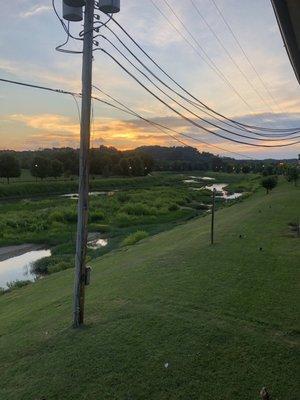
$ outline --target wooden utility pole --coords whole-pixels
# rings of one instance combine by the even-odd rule
[[[86,254],[88,231],[87,232],[88,215],[89,179],[89,162],[90,140],[91,110],[92,74],[93,48],[94,0],[86,0],[84,21],[83,50],[82,73],[82,95],[81,118],[80,141],[79,189],[78,212],[77,235],[76,249],[75,270],[74,297],[73,324],[74,328],[80,327],[84,321],[84,305],[86,274]]]
[[[216,189],[213,189],[212,198],[212,210],[211,227],[211,245],[215,244],[214,243],[214,229],[215,213],[215,201]]]

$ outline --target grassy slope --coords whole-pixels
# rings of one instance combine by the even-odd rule
[[[0,336],[0,399],[36,399],[102,399],[160,399],[247,400],[258,398],[258,393],[263,384],[270,388],[275,400],[299,400],[296,368],[299,325],[297,329],[297,266],[299,262],[299,240],[289,236],[288,224],[299,214],[299,189],[283,183],[268,197],[261,191],[244,202],[217,212],[217,243],[213,248],[207,245],[209,234],[209,218],[200,218],[172,230],[147,239],[138,245],[111,253],[93,263],[92,285],[88,288],[86,303],[87,326],[77,332],[69,328],[71,315],[72,271],[58,273],[29,287],[18,290],[0,298],[1,321]],[[247,235],[245,239],[239,239],[239,234]]]

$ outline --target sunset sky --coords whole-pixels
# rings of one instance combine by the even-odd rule
[[[190,0],[168,0],[174,10],[196,41],[187,32],[168,8],[165,0],[121,0],[123,10],[115,17],[124,27],[167,72],[200,99],[220,112],[243,122],[280,128],[300,126],[300,95],[299,86],[287,56],[273,11],[270,0],[215,0],[265,84],[263,85],[247,61],[215,8],[213,0],[192,0],[198,7],[204,19],[200,17]],[[81,55],[57,53],[54,48],[65,41],[65,34],[53,11],[50,0],[13,0],[1,3],[0,46],[0,77],[80,92],[81,88]],[[66,146],[78,147],[79,139],[78,115],[73,97],[0,83],[0,149],[12,149],[16,150]],[[106,54],[95,51],[94,66],[94,83],[147,118],[164,124],[177,130],[232,151],[257,158],[278,157],[296,157],[300,151],[300,147],[287,147],[279,149],[256,148],[232,143],[201,131],[178,117],[148,94],[128,77]],[[143,122],[95,101],[92,146],[106,145],[124,149],[153,144],[172,146],[179,145],[176,141]],[[230,153],[184,139],[188,144],[203,150],[230,157]],[[193,44],[193,49],[156,9],[153,3],[168,17],[173,25]],[[129,45],[130,43],[114,23],[110,22],[110,27]],[[71,24],[71,31],[74,35],[82,29],[82,24]],[[105,40],[99,39],[101,46],[112,53],[116,54]],[[69,49],[80,50],[80,42],[71,40]],[[226,84],[214,70],[215,65],[227,79]],[[101,32],[113,39],[112,35],[104,28]],[[61,11],[61,0],[56,0],[57,9]],[[213,59],[214,66],[210,68],[210,62],[206,55]],[[145,62],[145,57],[130,45]],[[215,35],[209,30],[206,22],[213,28]],[[236,92],[251,106],[249,107],[243,102]],[[126,61],[119,56],[119,60],[127,66]],[[156,70],[161,78],[168,80]],[[231,54],[230,58],[222,46]]]

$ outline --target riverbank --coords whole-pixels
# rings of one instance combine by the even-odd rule
[[[23,244],[19,245],[11,246],[0,247],[0,262],[4,261],[8,259],[22,255],[28,252],[33,251],[40,250],[44,248],[44,246],[39,244],[32,244],[28,243],[30,244]]]
[[[88,260],[96,258],[123,246],[127,239],[138,238],[135,233],[142,231],[144,236],[150,236],[166,230],[193,218],[206,215],[211,207],[211,190],[205,189],[209,181],[217,182],[238,183],[246,182],[251,190],[257,183],[257,175],[210,173],[210,177],[204,177],[199,172],[192,176],[193,181],[189,183],[191,176],[182,174],[159,174],[130,181],[127,177],[123,181],[123,190],[114,191],[112,186],[108,192],[91,192],[90,201],[89,226],[89,236],[93,235],[94,242],[88,246]],[[51,250],[52,256],[44,260],[35,260],[32,270],[39,275],[46,275],[63,269],[72,268],[74,264],[77,214],[77,197],[74,194],[31,199],[25,198],[19,200],[0,202],[0,212],[3,217],[0,222],[0,246],[21,245],[1,251],[7,254],[1,258],[8,258],[36,248],[35,245],[24,245],[24,243],[36,243],[39,249],[45,247]],[[128,189],[128,182],[137,183],[141,186],[147,186],[150,177],[154,187],[144,188]],[[227,197],[216,198],[217,208],[226,205]],[[120,180],[106,180],[114,184]],[[197,183],[198,189],[192,187]]]

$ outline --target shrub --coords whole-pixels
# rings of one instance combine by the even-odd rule
[[[14,289],[21,288],[28,285],[32,283],[31,281],[27,280],[18,280],[10,282],[7,283],[8,289],[8,291],[10,291]]]
[[[295,166],[290,166],[287,171],[287,178],[288,182],[292,182],[296,185],[295,186],[297,185],[298,178],[299,180],[300,171],[299,167]]]
[[[268,176],[264,178],[263,178],[261,182],[261,184],[266,190],[267,194],[273,189],[277,186],[278,181],[278,177],[276,176]]]
[[[100,210],[95,210],[90,213],[90,222],[99,222],[104,220],[105,218],[105,217],[104,213]]]
[[[210,209],[210,205],[208,204],[199,203],[195,203],[194,205],[195,209],[200,210],[208,210]]]
[[[168,208],[168,210],[172,212],[172,211],[176,211],[180,208],[179,207],[178,205],[174,203],[175,204],[171,204]]]
[[[64,212],[64,220],[67,222],[72,223],[76,223],[77,221],[78,216],[77,215],[77,211],[75,210],[67,210],[65,211]]]
[[[127,193],[123,192],[120,192],[119,194],[118,192],[117,199],[120,203],[124,203],[128,201],[130,198],[130,197]]]
[[[73,267],[73,264],[71,262],[69,263],[65,261],[62,261],[48,267],[48,273],[50,274],[65,270]]]
[[[125,212],[121,212],[117,213],[114,219],[114,222],[117,226],[122,227],[126,227],[134,224],[137,222],[137,218],[135,216],[131,216],[129,215]]]
[[[73,223],[77,222],[77,212],[76,210],[72,210],[63,209],[59,210],[56,210],[51,213],[49,217],[50,221],[62,222],[66,222]]]
[[[43,258],[39,260],[38,260],[31,265],[31,272],[32,272],[38,275],[45,275],[50,274],[70,268],[72,268],[74,264],[73,256],[67,255],[51,255],[53,256]]]
[[[31,272],[36,274],[39,275],[43,275],[48,274],[48,270],[49,266],[53,263],[51,255],[50,257],[46,257],[38,260],[31,264]]]
[[[105,224],[98,224],[94,223],[96,224],[90,225],[90,229],[92,229],[96,231],[98,231],[102,233],[106,233],[110,231],[110,229],[109,225]]]
[[[157,213],[157,209],[153,207],[149,207],[148,205],[141,203],[129,203],[122,208],[122,212],[123,211],[130,215],[137,215],[139,216],[144,215],[156,215]]]
[[[125,246],[133,245],[140,241],[141,240],[149,236],[149,234],[145,231],[139,230],[129,235],[123,240],[122,244]]]

